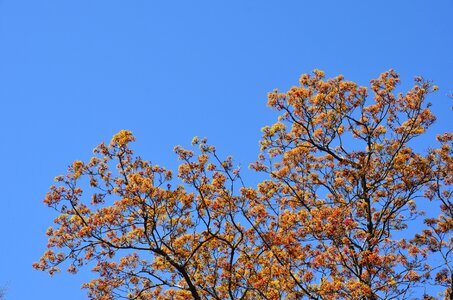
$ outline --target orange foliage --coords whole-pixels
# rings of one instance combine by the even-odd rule
[[[99,276],[84,285],[92,299],[273,299],[405,299],[417,290],[428,291],[431,284],[444,287],[446,300],[452,292],[452,233],[453,134],[438,135],[439,147],[420,152],[412,147],[414,139],[423,134],[435,119],[424,99],[436,87],[418,77],[414,86],[408,93],[393,94],[400,77],[392,70],[371,81],[371,91],[341,77],[325,80],[323,71],[315,70],[313,75],[302,74],[299,85],[284,93],[276,91],[269,94],[269,106],[281,112],[277,123],[263,128],[259,158],[250,167],[269,176],[256,187],[245,186],[239,169],[234,169],[233,158],[220,159],[215,148],[204,139],[194,138],[193,145],[198,147],[197,152],[177,146],[175,151],[181,161],[178,171],[179,184],[175,185],[172,172],[135,156],[129,145],[134,139],[132,133],[124,130],[115,135],[109,145],[101,144],[94,149],[95,156],[87,163],[76,161],[70,166],[66,175],[56,177],[60,185],[51,187],[43,202],[60,212],[54,227],[48,229],[48,249],[34,267],[54,274],[65,261],[69,265],[67,270],[74,273],[87,263],[96,262],[93,270]],[[435,207],[424,219],[418,206]],[[86,178],[90,186],[79,183]]]

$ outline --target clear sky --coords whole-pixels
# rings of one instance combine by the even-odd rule
[[[142,157],[172,168],[176,165],[176,156],[171,152],[175,145],[189,146],[193,135],[205,136],[225,154],[232,154],[244,167],[256,158],[261,127],[275,121],[275,114],[266,107],[266,93],[276,88],[283,90],[297,84],[299,76],[316,68],[324,70],[329,77],[342,73],[347,78],[365,85],[380,73],[391,68],[400,73],[404,87],[409,87],[415,74],[435,81],[441,90],[432,97],[433,109],[439,119],[431,133],[452,129],[453,101],[445,95],[453,90],[453,0],[322,1],[208,0],[203,1],[99,0],[0,0],[0,153],[2,169],[0,173],[1,200],[0,221],[0,285],[7,284],[7,300],[38,299],[84,299],[86,292],[79,289],[81,283],[91,279],[89,270],[74,276],[63,272],[52,278],[45,273],[33,270],[30,265],[38,259],[45,249],[46,242],[45,231],[56,215],[41,202],[55,175],[61,174],[74,159],[88,159],[93,147],[121,129],[129,129],[137,136],[135,148]],[[432,140],[427,136],[426,145]]]

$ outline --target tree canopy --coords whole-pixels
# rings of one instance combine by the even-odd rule
[[[437,88],[430,82],[417,77],[412,88],[404,94],[395,91],[400,79],[392,70],[383,73],[366,88],[338,76],[327,80],[322,71],[316,70],[311,74],[303,74],[298,85],[285,92],[274,91],[268,94],[268,105],[279,112],[278,122],[263,128],[258,159],[249,167],[267,177],[256,186],[249,186],[231,157],[223,158],[206,139],[193,138],[193,149],[174,147],[181,163],[176,174],[134,154],[130,144],[136,139],[130,131],[123,130],[113,136],[109,144],[101,144],[95,148],[93,157],[87,162],[75,161],[64,175],[56,177],[57,185],[51,187],[43,201],[59,213],[48,231],[48,249],[34,267],[54,274],[62,265],[71,273],[90,263],[97,277],[83,285],[91,299],[394,299],[452,297],[452,230],[453,134],[440,133],[435,141],[423,140],[426,131],[435,120],[426,97]],[[417,141],[430,146],[426,150]]]

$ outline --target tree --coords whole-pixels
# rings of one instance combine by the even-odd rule
[[[74,273],[81,267],[94,261],[98,277],[83,285],[92,299],[361,299],[406,299],[442,286],[446,300],[452,294],[452,230],[453,134],[438,135],[438,148],[423,150],[414,142],[436,120],[424,98],[436,88],[421,78],[416,78],[414,87],[406,93],[393,94],[400,78],[392,69],[371,82],[371,98],[368,90],[340,76],[325,81],[323,71],[315,70],[313,74],[301,75],[300,84],[285,93],[275,91],[269,94],[268,105],[280,112],[278,122],[263,129],[259,158],[250,167],[268,177],[255,187],[247,187],[231,157],[221,158],[215,148],[204,139],[194,138],[193,143],[199,150],[193,151],[177,146],[175,151],[181,161],[176,179],[172,179],[172,172],[134,155],[129,145],[135,139],[131,132],[123,130],[114,136],[109,144],[99,144],[89,162],[76,161],[69,167],[67,175],[55,177],[60,185],[51,187],[43,202],[60,212],[53,227],[48,228],[49,248],[33,267],[54,274],[65,261],[69,265],[68,271]],[[429,208],[426,216],[419,207]],[[424,299],[434,299],[432,295],[425,294]]]
[[[5,299],[6,292],[6,288],[5,287],[1,287],[0,290],[0,299]]]

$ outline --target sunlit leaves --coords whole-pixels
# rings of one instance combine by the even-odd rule
[[[192,139],[193,150],[177,146],[174,150],[180,162],[176,173],[136,156],[130,146],[135,139],[131,132],[123,130],[114,136],[109,144],[99,144],[88,162],[76,161],[69,166],[67,175],[56,177],[57,185],[51,187],[43,202],[58,211],[54,226],[47,229],[48,249],[34,267],[54,274],[64,262],[67,270],[72,273],[89,263],[98,277],[84,285],[91,299],[302,299],[406,299],[415,291],[425,291],[431,284],[444,287],[446,297],[451,294],[452,233],[453,134],[447,133],[438,136],[439,147],[433,142],[430,149],[421,149],[413,143],[435,120],[425,99],[436,87],[417,77],[414,87],[406,93],[394,94],[400,77],[391,69],[372,81],[369,89],[345,80],[342,75],[326,80],[323,71],[316,70],[311,74],[302,75],[298,85],[285,92],[274,91],[268,95],[268,104],[280,113],[277,122],[262,129],[261,152],[250,168],[268,176],[255,187],[246,186],[232,157],[221,158],[215,147],[198,137]],[[419,209],[428,206],[435,208],[426,212]]]

